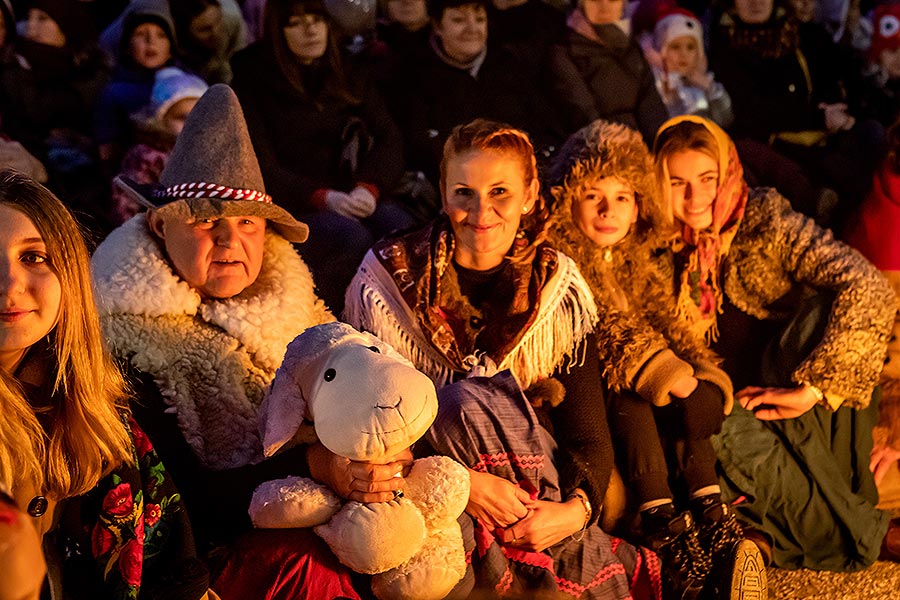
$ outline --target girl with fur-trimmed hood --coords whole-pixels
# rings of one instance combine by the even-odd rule
[[[760,552],[752,542],[746,541],[731,509],[721,501],[710,435],[718,431],[733,402],[731,382],[702,341],[675,318],[674,301],[652,259],[653,235],[659,192],[651,156],[639,133],[624,125],[598,120],[576,132],[564,145],[551,172],[552,192],[556,202],[550,224],[550,239],[561,251],[574,258],[593,292],[600,316],[596,329],[596,339],[608,387],[607,410],[619,463],[640,512],[641,533],[647,545],[661,553],[669,586],[687,594],[740,581],[740,573],[752,563],[764,574]],[[679,513],[675,504],[682,505],[670,488],[667,460],[679,463],[677,476],[689,497],[689,511]],[[708,579],[712,560],[723,565],[730,575],[727,582]],[[744,578],[742,590],[765,590],[765,578]],[[675,442],[684,446],[684,454],[673,455]]]

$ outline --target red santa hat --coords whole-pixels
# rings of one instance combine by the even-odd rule
[[[875,9],[872,17],[873,27],[873,35],[868,55],[870,61],[877,62],[883,51],[900,48],[900,3],[887,3],[879,6]]]
[[[672,41],[678,37],[689,36],[695,38],[702,53],[703,45],[703,30],[699,19],[691,12],[683,8],[673,5],[661,5],[657,14],[657,18],[654,28],[654,46],[657,51],[662,51]]]

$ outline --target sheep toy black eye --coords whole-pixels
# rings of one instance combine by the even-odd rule
[[[335,379],[336,373],[335,369],[331,368],[328,368],[324,373],[323,377],[326,382],[329,382]]]
[[[367,348],[375,353],[380,353],[380,349],[376,346],[371,346]]]

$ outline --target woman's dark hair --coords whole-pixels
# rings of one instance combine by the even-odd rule
[[[436,22],[440,22],[446,10],[452,8],[457,8],[469,5],[476,5],[482,7],[487,11],[489,7],[489,0],[427,0],[427,9],[429,17]]]
[[[265,7],[264,18],[264,38],[270,46],[280,71],[285,77],[293,89],[303,97],[318,103],[322,100],[332,99],[354,105],[359,104],[360,100],[352,94],[349,88],[338,45],[336,28],[321,0],[268,0]],[[324,19],[328,28],[328,38],[325,53],[319,61],[321,66],[325,71],[325,77],[321,91],[315,98],[303,83],[304,66],[288,46],[284,31],[291,17],[300,15],[317,15]]]

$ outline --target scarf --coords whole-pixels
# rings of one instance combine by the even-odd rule
[[[544,243],[534,248],[523,234],[518,236],[508,257],[495,276],[493,288],[480,306],[473,306],[461,292],[453,259],[455,242],[448,219],[442,218],[430,226],[399,238],[382,241],[369,252],[348,290],[344,317],[350,324],[374,333],[393,346],[433,379],[439,387],[453,380],[454,374],[491,375],[506,368],[511,368],[524,388],[549,375],[569,356],[571,365],[577,363],[576,349],[591,330],[596,319],[596,311],[590,290],[571,260]]]
[[[567,19],[567,26],[575,32],[596,43],[615,49],[623,49],[629,47],[631,27],[629,19],[621,19],[617,22],[612,24],[592,24],[580,8],[572,11]]]
[[[716,198],[713,204],[713,223],[707,228],[699,232],[684,224],[670,243],[675,254],[676,270],[680,275],[677,293],[677,314],[692,324],[699,334],[703,334],[708,343],[716,340],[718,336],[716,314],[722,312],[723,296],[721,277],[722,260],[728,254],[731,244],[743,218],[749,191],[743,177],[743,170],[734,144],[725,132],[714,123],[699,116],[687,115],[671,119],[662,125],[656,138],[667,129],[685,121],[701,124],[714,136],[718,147],[719,181]],[[671,206],[670,186],[663,184],[663,206]],[[669,176],[667,166],[662,163],[662,182],[668,182]]]
[[[767,60],[775,60],[784,58],[795,53],[799,48],[799,32],[797,20],[788,15],[783,7],[774,8],[772,17],[763,24],[744,24],[733,11],[724,13],[720,21],[720,26],[724,32],[729,51],[748,52]]]

